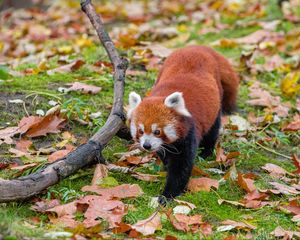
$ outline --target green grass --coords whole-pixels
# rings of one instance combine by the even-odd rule
[[[26,103],[26,107],[30,114],[34,114],[38,108],[45,111],[50,108],[48,101],[53,100],[63,104],[72,99],[83,103],[82,111],[94,112],[101,111],[102,115],[93,126],[82,126],[72,119],[66,127],[79,138],[87,138],[97,131],[104,123],[110,111],[113,99],[113,83],[111,71],[105,70],[102,75],[92,71],[87,67],[100,60],[109,61],[102,47],[92,46],[83,49],[80,53],[71,55],[70,59],[82,58],[87,63],[78,70],[64,74],[55,74],[50,76],[43,72],[38,74],[12,78],[12,81],[5,81],[1,83],[1,91],[9,99],[22,98]],[[209,192],[187,193],[178,198],[195,204],[197,208],[193,210],[192,214],[201,214],[203,218],[214,226],[214,234],[206,239],[221,239],[232,234],[237,234],[240,239],[245,239],[246,233],[240,229],[231,232],[219,233],[215,230],[224,220],[229,219],[240,221],[246,221],[256,226],[256,230],[252,231],[253,239],[272,239],[270,233],[278,226],[291,230],[298,230],[297,225],[290,220],[291,216],[280,211],[275,207],[266,207],[259,209],[246,209],[225,203],[218,205],[218,198],[237,201],[246,194],[235,182],[227,181],[220,184],[220,189]],[[237,151],[241,153],[236,164],[237,170],[244,173],[253,172],[259,176],[255,183],[257,187],[263,188],[268,187],[268,182],[275,180],[260,168],[267,163],[274,163],[290,171],[296,170],[291,161],[263,149],[255,143],[268,136],[277,140],[264,143],[266,147],[289,156],[293,153],[299,154],[299,133],[281,133],[279,124],[269,125],[263,132],[251,132],[245,136],[246,140],[236,137],[234,131],[227,131],[221,138],[222,147],[227,151]],[[30,238],[39,240],[47,231],[64,231],[62,227],[49,224],[47,215],[37,213],[29,209],[33,203],[30,199],[22,202],[0,204],[0,235],[10,236],[14,239]],[[132,224],[151,215],[156,210],[149,206],[152,197],[159,195],[164,185],[164,179],[156,183],[150,183],[137,180],[127,174],[119,173],[109,173],[120,183],[139,184],[145,193],[137,198],[123,200],[127,204],[134,205],[124,218],[124,222]],[[80,189],[84,186],[90,184],[93,174],[93,167],[88,167],[55,185],[48,188],[39,198],[47,198],[54,197],[59,199],[64,203],[69,202],[84,194]],[[188,42],[199,44],[209,44],[217,40],[225,38],[233,39],[249,35],[262,27],[257,26],[239,27],[235,24],[237,19],[232,16],[222,16],[222,22],[232,25],[229,29],[225,29],[216,33],[198,34],[203,24],[187,24],[191,32]],[[126,104],[129,92],[133,90],[143,95],[152,87],[157,75],[157,71],[150,71],[140,76],[126,76],[125,98]],[[75,81],[82,81],[83,77],[85,83],[103,87],[97,95],[86,95],[74,92],[68,93],[59,93],[57,89]],[[252,107],[247,104],[250,83],[242,81],[239,93],[238,108],[238,114],[246,118],[249,112],[253,112],[258,115],[263,115],[262,109]],[[1,126],[16,125],[25,114],[23,105],[12,105],[11,111],[5,111],[4,105],[0,104],[1,116],[0,122]],[[277,72],[260,73],[256,77],[273,95],[281,95],[279,85],[283,75]],[[115,136],[104,150],[103,155],[110,162],[116,161],[113,153],[126,151],[129,143]],[[163,228],[155,233],[158,236],[174,235],[179,239],[200,239],[195,235],[175,230],[167,219],[163,218],[162,222]],[[227,57],[237,61],[243,52],[241,47],[232,48],[216,47],[215,49]],[[282,19],[282,15],[275,3],[270,0],[266,12],[265,20],[276,19]],[[43,143],[52,144],[61,141],[60,135],[50,135],[33,141],[36,146]],[[0,155],[7,163],[15,160],[8,152],[8,147],[0,144]],[[288,31],[297,25],[284,21],[279,24],[278,30]],[[211,167],[211,161],[196,160],[196,165],[204,169]],[[15,173],[7,170],[0,170],[0,178],[13,178]],[[33,63],[27,63],[17,66],[16,70],[23,70],[38,67]],[[58,67],[58,55],[49,60],[48,64],[50,68]],[[273,196],[271,200],[288,202],[287,197]],[[143,167],[142,171],[156,173],[153,169]],[[36,217],[40,218],[40,223],[35,225],[32,221]],[[220,179],[221,175],[211,174],[213,178]],[[174,207],[176,203],[170,203],[166,208]],[[141,65],[130,66],[141,70]],[[186,43],[178,42],[176,46],[182,46]],[[242,21],[249,21],[254,19],[250,17]],[[121,50],[122,55],[126,55],[126,50]],[[241,72],[242,75],[248,75],[248,72]],[[126,235],[118,235],[121,239]],[[30,174],[27,170],[23,175]],[[6,99],[0,98],[2,102]]]

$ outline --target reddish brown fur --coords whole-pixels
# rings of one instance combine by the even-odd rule
[[[182,92],[187,108],[192,115],[196,126],[196,133],[198,140],[210,129],[222,107],[225,112],[234,111],[239,80],[229,63],[225,58],[210,48],[202,46],[190,46],[175,51],[167,58],[161,70],[157,81],[151,92],[136,109],[135,120],[136,123],[144,123],[146,133],[151,133],[151,123],[158,123],[160,128],[169,123],[174,123],[178,134],[181,138],[187,134],[188,126],[183,125],[181,119],[182,117],[173,110],[166,107],[163,103],[166,97],[176,91]]]

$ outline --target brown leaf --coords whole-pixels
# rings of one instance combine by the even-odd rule
[[[161,221],[161,214],[158,212],[156,212],[153,214],[148,218],[147,219],[138,221],[136,224],[132,225],[132,228],[141,233],[145,236],[149,235],[154,234],[156,230],[158,230],[162,228]]]
[[[49,162],[53,162],[59,159],[62,159],[63,158],[68,154],[75,149],[75,147],[71,145],[67,144],[69,145],[66,145],[66,149],[57,151],[48,156],[48,160]]]
[[[189,208],[193,210],[194,209],[197,207],[193,204],[189,202],[187,202],[182,200],[174,199],[174,201],[180,204],[188,206]]]
[[[212,234],[213,233],[212,226],[208,223],[204,223],[200,225],[200,227],[201,231],[204,236],[208,236]]]
[[[253,180],[249,178],[246,178],[242,175],[244,174],[238,173],[238,178],[237,182],[239,186],[249,193],[250,192],[254,191],[255,189],[256,191],[256,187],[254,185],[254,180]]]
[[[56,206],[52,208],[46,210],[45,212],[52,213],[52,212],[56,213],[57,217],[60,218],[66,215],[68,215],[72,216],[76,213],[77,209],[76,205],[77,201],[75,201],[65,204]]]
[[[237,229],[252,230],[256,229],[256,227],[248,223],[241,222],[237,222],[232,220],[226,220],[221,223],[225,226],[222,226],[218,227],[217,231],[228,231],[232,229]]]
[[[84,186],[81,191],[85,191],[94,192],[102,196],[107,199],[116,198],[123,198],[136,197],[142,195],[143,193],[142,189],[138,186],[140,185],[135,184],[129,185],[131,184],[124,184],[111,188],[102,188],[98,186]]]
[[[294,215],[299,215],[300,213],[300,206],[298,204],[298,199],[292,201],[288,204],[290,205],[284,206],[280,206],[281,209],[284,209],[288,211],[288,212],[293,214]]]
[[[160,176],[158,175],[154,175],[137,172],[135,172],[130,175],[135,178],[143,181],[152,182],[157,182],[159,181],[158,177]]]
[[[40,212],[44,213],[45,211],[54,207],[60,205],[60,201],[56,199],[49,200],[45,199],[40,200],[42,201],[37,202],[33,205],[32,205],[30,209],[32,209],[34,211]]]
[[[85,220],[83,222],[84,226],[88,228],[95,226],[98,224],[104,219],[109,223],[110,228],[116,227],[117,223],[121,223],[123,217],[127,212],[124,203],[118,200],[109,200],[105,199],[101,196],[89,195],[91,196],[86,196],[82,198],[83,199],[77,201],[77,204],[88,204],[89,206],[86,211],[84,215],[85,216]],[[100,220],[97,219],[99,218],[101,219]]]
[[[300,175],[300,161],[295,153],[294,155],[293,153],[292,157],[292,161],[295,166],[296,166],[297,170],[293,172],[295,173],[294,174]]]
[[[62,127],[62,123],[65,122],[65,119],[59,116],[59,115],[56,111],[56,113],[43,117],[37,117],[33,116],[24,118],[20,121],[19,126],[21,128],[21,132],[26,134],[26,136],[31,137],[44,136],[48,133],[58,133],[60,128]]]
[[[91,184],[92,185],[98,185],[99,181],[100,180],[108,176],[108,172],[107,168],[105,164],[97,164],[95,169],[93,178]]]
[[[32,164],[27,164],[19,166],[12,167],[9,169],[14,170],[24,171],[38,165],[37,163],[30,163]]]
[[[261,166],[261,168],[269,172],[271,176],[278,178],[280,178],[286,175],[287,174],[291,174],[289,173],[284,169],[277,165],[270,163],[265,164],[262,168]]]
[[[116,227],[111,231],[115,234],[124,233],[130,231],[132,229],[131,225],[123,223],[123,222],[119,223],[116,223],[117,227]]]
[[[56,73],[68,73],[74,71],[78,69],[84,64],[86,63],[82,60],[77,60],[73,62],[72,63],[61,66],[51,70],[48,70],[47,73],[48,75],[52,75]]]
[[[294,121],[289,123],[289,124],[281,129],[284,131],[300,131],[300,115],[298,114],[296,114],[293,118]]]
[[[13,142],[12,137],[20,132],[20,131],[19,127],[8,127],[4,129],[1,129],[0,132],[0,139],[4,140],[4,142],[8,144],[12,144]],[[1,144],[1,140],[0,142]]]
[[[32,141],[22,138],[22,139],[16,142],[16,149],[23,152],[27,152],[30,146],[32,145]]]
[[[290,240],[295,239],[294,236],[298,238],[300,238],[300,232],[284,230],[282,227],[278,226],[273,232],[270,233],[276,237],[280,237],[285,239],[286,240]]]
[[[192,176],[202,176],[209,177],[210,175],[198,167],[194,165],[192,171]]]
[[[170,235],[166,235],[165,240],[177,240],[177,237],[172,236]]]
[[[23,134],[27,132],[32,126],[38,123],[42,120],[42,117],[36,116],[30,116],[28,117],[23,117],[19,123],[18,125],[19,131],[19,132]]]
[[[174,214],[175,219],[179,222],[183,222],[187,224],[188,225],[200,224],[199,225],[202,223],[202,216],[200,215],[186,216],[188,215],[177,213],[179,214]]]
[[[293,195],[300,194],[300,190],[299,192],[295,187],[293,187],[279,183],[275,182],[270,182],[271,185],[280,193],[288,195]]]
[[[202,216],[200,215],[188,216],[184,214],[178,214],[180,213],[173,215],[169,210],[166,214],[172,224],[175,228],[175,229],[186,232],[193,231],[195,231],[200,228],[200,224],[204,223],[202,221]]]
[[[259,82],[255,82],[249,89],[250,89],[250,92],[249,97],[253,99],[252,100],[248,100],[247,103],[253,106],[262,106],[267,107],[278,106],[280,103],[280,98],[278,97],[274,97],[267,91],[260,88],[260,84]]]
[[[86,94],[96,94],[101,91],[102,88],[100,87],[95,86],[82,83],[78,82],[73,82],[75,83],[71,84],[71,87],[66,90],[69,91],[78,91],[82,92]]]
[[[219,185],[218,181],[214,179],[203,177],[201,178],[194,178],[190,179],[189,183],[188,184],[188,188],[191,192],[206,191],[210,192],[211,187],[218,189]]]

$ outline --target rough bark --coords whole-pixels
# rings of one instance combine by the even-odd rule
[[[0,180],[0,202],[6,202],[20,200],[28,198],[40,193],[48,187],[57,183],[61,180],[73,174],[80,169],[96,162],[104,162],[104,160],[101,156],[101,152],[105,146],[111,139],[124,125],[123,103],[124,87],[125,74],[128,64],[126,60],[120,57],[111,40],[104,28],[103,23],[100,17],[96,12],[90,0],[81,1],[82,10],[87,16],[95,29],[101,42],[105,49],[114,67],[114,101],[112,110],[105,124],[87,143],[82,145],[62,159],[49,164],[37,172],[24,177],[11,180]]]

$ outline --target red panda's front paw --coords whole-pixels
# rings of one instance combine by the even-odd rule
[[[169,198],[165,196],[161,195],[160,197],[159,195],[158,202],[161,206],[166,206],[168,202],[171,202],[172,200],[172,198]]]

